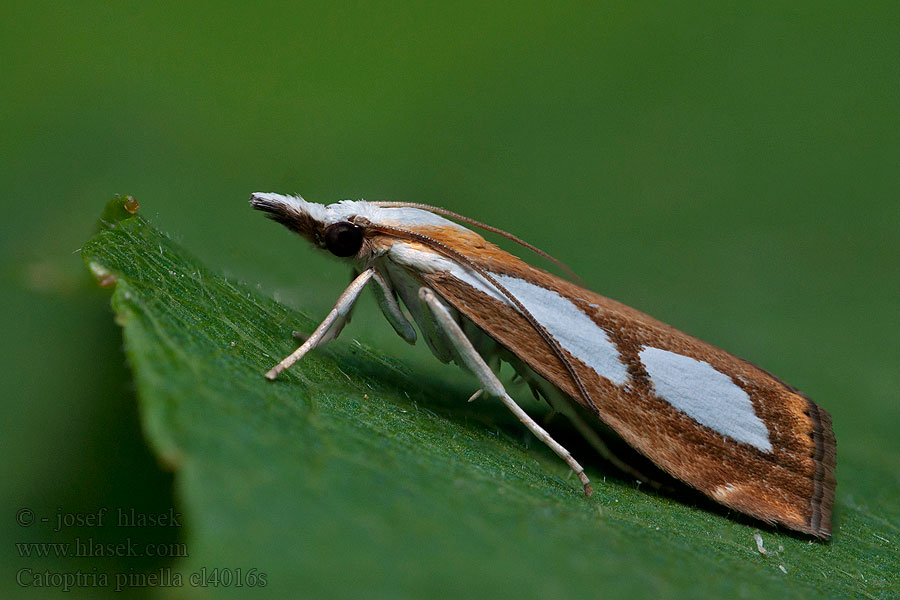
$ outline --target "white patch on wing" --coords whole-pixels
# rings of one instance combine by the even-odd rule
[[[599,375],[608,379],[618,385],[623,385],[628,379],[627,367],[621,360],[617,346],[610,340],[606,331],[592,320],[571,301],[555,292],[521,279],[506,275],[492,274],[500,284],[516,297],[535,318],[557,341],[560,346],[591,368]]]
[[[739,442],[746,443],[767,452],[772,450],[768,430],[764,422],[755,414],[751,400],[747,393],[733,382],[730,377],[716,370],[708,363],[665,350],[646,346],[640,353],[640,358],[650,377],[657,395],[699,423],[708,427]]]
[[[564,349],[594,370],[597,374],[610,380],[617,385],[624,385],[628,377],[626,365],[620,360],[620,353],[604,329],[595,323],[573,303],[555,292],[515,277],[491,273],[494,278],[521,303]],[[389,251],[391,260],[424,272],[446,272],[462,282],[511,306],[511,302],[495,286],[473,271],[432,251],[422,250],[410,244],[395,242]]]

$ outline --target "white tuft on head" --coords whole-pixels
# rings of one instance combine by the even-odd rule
[[[282,212],[289,213],[299,213],[308,215],[314,220],[320,222],[325,222],[327,215],[327,209],[324,205],[308,202],[299,196],[290,196],[273,193],[253,193],[250,200],[251,204],[256,207],[270,206],[282,209]]]
[[[433,227],[453,227],[465,230],[465,228],[440,216],[421,209],[405,207],[399,208],[380,207],[362,200],[358,201],[346,200],[327,205],[308,202],[299,196],[290,196],[273,193],[253,193],[250,201],[255,207],[268,206],[280,208],[285,212],[306,214],[315,221],[328,225],[349,219],[355,216],[364,218],[376,225],[382,225],[400,228]]]

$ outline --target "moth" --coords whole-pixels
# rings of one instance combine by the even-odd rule
[[[828,540],[835,489],[836,445],[829,414],[797,390],[762,369],[631,308],[529,264],[490,243],[466,225],[496,233],[554,260],[533,246],[506,232],[441,208],[415,203],[347,201],[324,205],[274,193],[254,193],[250,205],[334,255],[350,261],[357,275],[327,316],[301,346],[265,374],[271,381],[315,347],[337,337],[349,318],[351,308],[365,287],[373,287],[384,316],[403,339],[414,344],[418,336],[413,321],[433,354],[444,363],[454,362],[476,375],[482,391],[501,400],[529,430],[569,464],[589,496],[593,491],[582,466],[514,401],[496,375],[502,362],[510,364],[536,395],[547,400],[555,411],[565,414],[584,437],[617,467],[644,480],[641,473],[609,452],[597,428],[604,425],[662,470],[721,504],[760,520]]]

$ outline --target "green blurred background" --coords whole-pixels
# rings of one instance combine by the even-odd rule
[[[107,297],[85,273],[77,249],[92,233],[104,202],[116,193],[133,194],[156,225],[215,268],[316,316],[324,314],[348,280],[346,270],[252,212],[245,202],[251,191],[298,193],[317,203],[362,198],[438,204],[514,232],[568,263],[596,291],[621,300],[771,370],[809,394],[832,413],[839,446],[838,524],[842,506],[895,507],[883,516],[888,530],[897,533],[900,478],[900,202],[900,5],[896,2],[755,4],[610,2],[598,4],[368,4],[15,2],[0,7],[0,187],[3,191],[2,333],[5,393],[2,441],[4,590],[17,564],[13,542],[31,539],[14,521],[15,510],[27,506],[45,515],[111,506],[172,507],[172,476],[160,470],[141,440],[136,403]],[[440,368],[423,347],[407,348],[368,301],[351,324],[350,335],[409,363],[414,372],[450,379],[461,377],[453,368]]]

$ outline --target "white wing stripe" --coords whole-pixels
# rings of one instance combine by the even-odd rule
[[[564,349],[591,368],[599,375],[608,379],[617,385],[624,385],[628,378],[627,369],[616,346],[610,339],[606,331],[595,323],[572,302],[553,291],[512,276],[490,273],[493,277],[521,303]],[[397,263],[409,265],[421,272],[445,272],[469,286],[509,305],[510,301],[493,285],[478,274],[436,253],[419,250],[413,245],[397,242],[390,248],[390,258]]]
[[[621,360],[621,356],[616,346],[610,339],[606,331],[595,323],[571,301],[555,292],[521,279],[503,275],[492,274],[502,286],[518,299],[543,327],[556,339],[560,346],[591,368],[599,375],[608,379],[617,385],[624,385],[628,378],[627,367]]]

